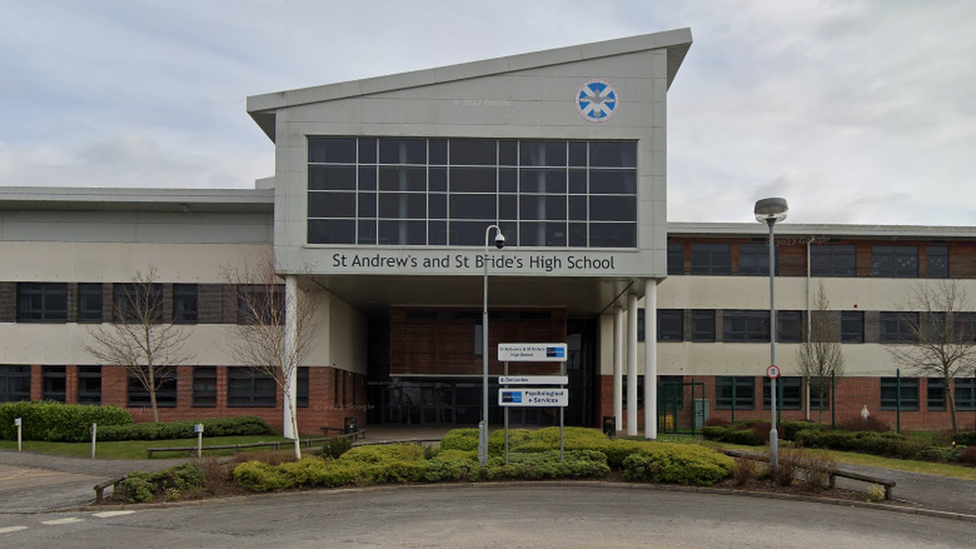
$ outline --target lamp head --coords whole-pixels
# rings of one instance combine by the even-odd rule
[[[755,203],[754,213],[757,220],[762,223],[775,223],[783,220],[787,218],[788,207],[786,199],[775,197],[773,198],[767,198],[759,200]]]
[[[495,244],[496,248],[500,250],[504,247],[505,243],[505,238],[503,234],[499,231],[496,231]]]

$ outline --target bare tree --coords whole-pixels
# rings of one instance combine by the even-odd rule
[[[797,360],[801,374],[807,381],[811,394],[816,395],[818,400],[819,422],[823,420],[824,405],[830,394],[830,380],[832,376],[843,375],[845,362],[840,342],[840,330],[838,324],[829,312],[829,302],[823,283],[820,282],[810,318],[810,323],[807,340],[801,344],[797,350]]]
[[[171,377],[173,367],[191,361],[192,355],[185,351],[185,342],[191,333],[183,327],[166,320],[162,285],[159,281],[157,268],[151,264],[145,272],[137,271],[130,283],[116,284],[112,308],[114,321],[110,324],[101,324],[88,328],[93,342],[83,344],[83,349],[103,364],[124,366],[129,374],[135,377],[149,394],[154,421],[159,421],[157,393]]]
[[[287,302],[285,285],[277,273],[273,256],[269,253],[256,260],[237,268],[224,270],[224,280],[235,289],[238,309],[238,323],[230,326],[226,346],[227,350],[241,365],[248,366],[274,379],[282,395],[283,405],[289,409],[296,459],[301,459],[301,453],[295,401],[291,398],[292,384],[295,380],[298,366],[311,350],[318,324],[315,315],[315,294],[313,288],[298,289],[293,302]],[[285,335],[286,329],[286,315],[289,311],[294,315],[295,329],[294,346],[288,349]]]
[[[946,393],[953,431],[958,430],[958,419],[952,382],[966,366],[971,365],[976,357],[976,314],[972,310],[966,291],[957,280],[940,280],[935,282],[916,284],[907,299],[900,320],[908,334],[908,340],[903,343],[889,346],[888,350],[896,362],[915,371],[921,377],[937,377],[942,379]]]

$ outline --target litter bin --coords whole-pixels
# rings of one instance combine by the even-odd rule
[[[358,431],[358,425],[356,417],[344,417],[344,434],[350,434]]]
[[[616,429],[615,416],[603,416],[603,433],[610,438],[614,439],[616,435]]]

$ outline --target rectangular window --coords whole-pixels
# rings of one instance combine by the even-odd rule
[[[880,341],[883,343],[893,343],[910,342],[915,340],[915,331],[918,326],[918,313],[902,312],[880,312]]]
[[[876,277],[913,278],[918,278],[918,246],[872,246],[872,274]]]
[[[643,409],[644,405],[644,375],[638,375],[637,380],[637,405],[638,409]],[[627,381],[628,377],[626,374],[622,376],[622,405],[625,411],[626,409],[628,400],[627,393]]]
[[[684,242],[668,242],[667,247],[667,273],[670,275],[684,275]]]
[[[276,407],[277,385],[273,378],[257,369],[248,367],[228,367],[227,371],[228,379],[228,389],[227,403],[228,407]]]
[[[777,379],[777,394],[778,408],[781,410],[798,410],[802,409],[802,396],[803,390],[802,377],[788,377],[784,376]],[[771,409],[771,381],[768,377],[764,377],[763,382],[763,409],[767,410]]]
[[[101,405],[102,401],[102,366],[78,366],[77,370],[78,386],[78,403],[88,405]]]
[[[928,278],[949,278],[949,246],[928,246],[926,250],[927,262],[927,267],[926,269]]]
[[[723,315],[723,341],[754,342],[769,342],[770,336],[770,312],[759,310],[726,310]]]
[[[680,342],[684,340],[683,333],[683,310],[677,309],[661,309],[657,310],[658,322],[657,330],[658,328],[657,341],[673,341]]]
[[[744,243],[738,245],[739,255],[739,275],[744,276],[769,276],[769,244],[750,244]],[[779,273],[778,249],[774,248],[774,268],[777,276]]]
[[[0,403],[11,402],[18,402],[24,400],[30,400],[31,372],[31,366],[0,366]]]
[[[692,310],[691,342],[714,342],[716,338],[716,319],[715,310]]]
[[[66,380],[66,366],[43,366],[42,370],[43,378],[43,399],[61,402],[66,402],[66,389],[67,385]]]
[[[777,333],[779,342],[790,343],[798,343],[802,341],[802,337],[803,315],[801,311],[777,311],[778,328]]]
[[[731,274],[731,259],[730,244],[726,243],[692,243],[691,247],[692,259],[692,275],[727,275]]]
[[[296,406],[300,408],[307,408],[309,405],[309,367],[298,367],[296,374],[297,379],[296,390]]]
[[[78,322],[83,323],[91,322],[94,323],[99,323],[103,321],[103,293],[102,284],[98,283],[78,283]]]
[[[17,283],[17,322],[47,322],[54,323],[67,321],[68,297],[68,283]]]
[[[900,382],[901,388],[900,396],[901,398],[901,410],[906,411],[914,411],[919,409],[919,385],[918,378],[901,378]],[[880,396],[881,404],[881,410],[886,411],[892,411],[896,410],[899,396],[898,385],[898,380],[894,377],[885,377],[880,379],[881,387],[881,392]]]
[[[861,311],[841,311],[841,343],[864,343],[864,313]]]
[[[216,407],[217,403],[217,368],[212,366],[197,366],[193,368],[193,386],[192,407]]]
[[[736,410],[751,410],[755,408],[755,381],[753,376],[716,376],[716,409],[733,409],[733,403]]]
[[[810,259],[811,275],[817,277],[856,277],[856,254],[854,245],[815,245],[810,247]]]
[[[823,378],[810,378],[809,382],[810,386],[810,407],[812,411],[826,410],[830,410],[830,391],[831,381],[828,376]]]
[[[942,411],[947,410],[946,399],[946,393],[944,380],[939,378],[927,378],[927,410]]]
[[[198,284],[173,284],[173,319],[174,323],[196,323],[198,320]]]
[[[158,407],[177,407],[177,376],[175,367],[155,367],[153,375],[156,386],[156,398]],[[148,371],[144,370],[143,374],[137,375],[132,372],[128,372],[128,407],[151,407],[151,397],[150,392],[140,378],[148,379]]]
[[[238,294],[238,309],[237,320],[239,324],[263,324],[270,325],[284,323],[285,304],[284,285],[266,285],[256,284],[254,285],[239,285],[237,290]]]
[[[163,288],[161,284],[128,283],[114,283],[113,288],[113,295],[114,319],[121,322],[140,323],[145,321],[160,322],[164,321],[163,300]]]
[[[954,380],[955,388],[955,398],[957,410],[965,410],[969,411],[976,410],[976,384],[976,380],[969,378],[957,378]]]

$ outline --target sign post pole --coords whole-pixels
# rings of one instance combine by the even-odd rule
[[[504,450],[505,456],[505,465],[509,465],[509,408],[504,406],[504,416],[505,446]],[[504,372],[506,377],[509,375],[509,361],[504,361]],[[508,384],[506,383],[503,388],[508,388]]]
[[[204,427],[202,423],[194,424],[194,430],[197,435],[197,458],[202,460],[202,438],[204,430]]]
[[[14,424],[17,428],[18,452],[22,452],[22,418],[14,418]]]
[[[559,410],[560,416],[560,461],[564,461],[564,413],[565,407],[560,406]],[[566,362],[560,362],[560,376],[565,376]],[[562,384],[560,388],[563,388]]]
[[[91,458],[94,459],[96,458],[96,449],[97,427],[97,423],[93,423],[91,427]]]

